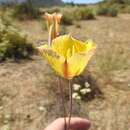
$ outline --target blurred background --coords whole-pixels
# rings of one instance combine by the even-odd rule
[[[76,38],[85,41],[88,39],[92,39],[98,46],[94,57],[92,58],[83,74],[78,77],[75,77],[72,82],[73,90],[73,116],[81,116],[90,119],[92,123],[90,130],[130,130],[130,62],[129,58],[130,54],[130,0],[54,0],[0,0],[0,130],[42,130],[55,119],[63,116],[63,109],[61,103],[61,97],[57,82],[57,76],[49,66],[45,60],[36,53],[36,47],[47,42],[48,34],[44,17],[45,12],[52,13],[56,12],[63,14],[61,29],[61,35],[71,33]],[[66,103],[66,108],[68,108],[68,88],[66,80],[62,79],[62,86],[64,90],[64,96]]]

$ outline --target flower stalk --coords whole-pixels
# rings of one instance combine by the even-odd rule
[[[63,111],[64,117],[64,130],[67,130],[67,126],[66,115],[66,111],[65,104],[64,95],[63,88],[61,83],[61,79],[62,78],[58,77],[58,85],[60,90],[60,94],[62,102]]]
[[[69,113],[68,125],[68,129],[67,130],[71,129],[70,128],[70,124],[72,115],[72,104],[73,104],[72,100],[73,102],[72,97],[72,91],[73,93],[72,88],[71,80],[68,80],[69,88],[69,98],[70,102],[69,106],[70,104],[69,108],[70,106]]]

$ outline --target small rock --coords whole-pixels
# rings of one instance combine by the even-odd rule
[[[0,106],[0,110],[1,110],[5,107],[2,106]]]
[[[42,112],[45,111],[45,107],[41,106],[40,107],[39,105],[38,110]]]
[[[3,122],[4,124],[8,124],[9,122],[9,121],[5,119]]]
[[[11,119],[11,115],[10,114],[6,114],[5,117],[6,120],[10,120]]]

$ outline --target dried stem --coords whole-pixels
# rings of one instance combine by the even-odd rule
[[[58,85],[60,89],[61,98],[62,100],[62,104],[64,116],[64,122],[65,126],[64,124],[64,130],[67,130],[67,126],[66,115],[66,110],[65,105],[64,96],[63,87],[62,86],[60,77],[58,77]]]
[[[72,90],[71,81],[70,80],[68,81],[69,87],[69,96],[70,100],[69,98],[70,102],[70,107],[69,114],[68,125],[68,129],[67,130],[71,129],[70,128],[70,125],[72,113]]]

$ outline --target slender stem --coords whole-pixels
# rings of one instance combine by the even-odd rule
[[[51,46],[52,38],[53,25],[52,24],[49,28],[49,32],[48,41],[48,46]]]
[[[58,85],[60,89],[60,93],[62,101],[62,104],[64,116],[64,130],[67,130],[67,126],[66,115],[66,111],[64,97],[63,88],[61,84],[61,80],[59,76],[58,79]]]
[[[70,100],[69,98],[70,102],[70,108],[69,113],[68,126],[68,130],[70,129],[70,125],[72,113],[72,90],[71,81],[70,80],[68,81],[69,87],[69,96]]]

